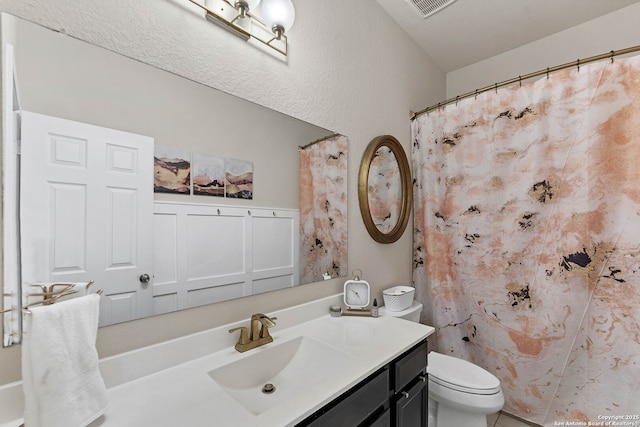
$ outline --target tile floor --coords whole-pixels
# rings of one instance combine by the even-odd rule
[[[495,414],[487,416],[487,423],[488,427],[528,427],[535,426],[535,424],[526,423],[515,418],[513,418],[507,414],[499,412]]]

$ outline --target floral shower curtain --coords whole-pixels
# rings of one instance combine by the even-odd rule
[[[347,160],[348,140],[346,136],[338,135],[311,145],[300,151],[300,283],[306,283],[323,280],[323,276],[327,274],[332,277],[338,277],[346,274],[347,262]]]
[[[422,322],[436,326],[434,344],[437,351],[472,361],[496,375],[501,381],[506,400],[504,411],[545,426],[597,423],[615,419],[640,427],[640,56],[603,62],[557,72],[540,80],[478,95],[417,118],[412,124],[414,187],[414,278],[417,297],[425,306]]]

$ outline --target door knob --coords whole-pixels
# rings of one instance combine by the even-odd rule
[[[148,283],[150,280],[150,276],[147,274],[143,274],[139,276],[139,281],[142,283]]]

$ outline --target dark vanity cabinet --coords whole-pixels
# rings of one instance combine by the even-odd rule
[[[425,341],[407,352],[392,363],[392,373],[391,377],[394,393],[391,399],[391,415],[394,422],[393,426],[402,427],[426,427],[428,411],[427,407],[428,397],[428,384],[426,371],[427,361],[427,345]]]
[[[354,387],[300,423],[296,427],[427,427],[427,403],[428,383],[426,379],[427,351],[427,344],[426,340],[413,347]]]

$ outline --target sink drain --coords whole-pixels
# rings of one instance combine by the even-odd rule
[[[262,389],[262,392],[266,394],[270,394],[274,392],[275,392],[276,388],[273,384],[269,383],[268,383],[264,385]]]

